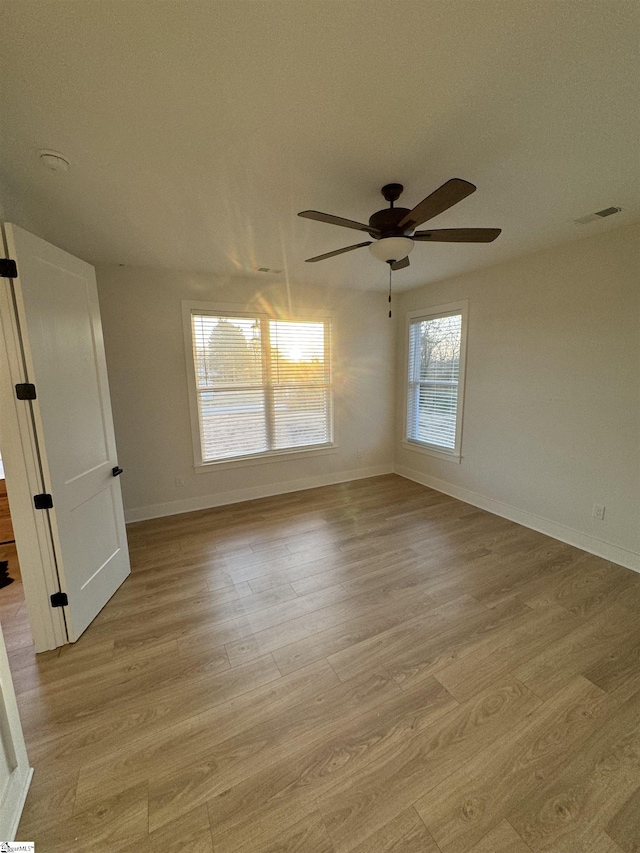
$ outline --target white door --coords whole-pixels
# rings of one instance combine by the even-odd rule
[[[76,641],[131,571],[127,544],[96,283],[94,267],[15,226],[4,225],[9,256],[17,263],[17,277],[14,282],[16,308],[28,381],[36,386],[36,400],[25,404],[33,407],[33,419],[46,493],[51,495],[53,507],[41,511],[48,514],[60,588],[69,600],[64,612],[69,641]]]

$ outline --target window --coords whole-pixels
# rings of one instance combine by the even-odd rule
[[[193,356],[199,451],[196,458],[198,464],[265,455],[292,450],[326,447],[332,443],[332,402],[330,356],[330,321],[276,320],[260,314],[238,314],[191,309],[190,314],[190,332]]]
[[[409,315],[407,417],[406,438],[408,442],[445,456],[460,458],[462,404],[466,326],[466,305],[444,307],[427,312],[419,312]]]

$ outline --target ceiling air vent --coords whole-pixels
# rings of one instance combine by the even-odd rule
[[[573,221],[577,224],[587,224],[595,221],[600,218],[604,218],[608,216],[612,215],[621,211],[621,208],[612,206],[579,218]]]
[[[606,217],[621,211],[621,207],[609,207],[602,210],[596,212],[595,215],[602,218]]]

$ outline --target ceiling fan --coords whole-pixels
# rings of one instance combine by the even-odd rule
[[[404,190],[402,184],[392,183],[382,187],[381,193],[390,206],[375,213],[370,217],[368,225],[333,215],[311,210],[301,211],[299,216],[365,232],[374,239],[349,246],[307,259],[311,263],[319,261],[366,246],[378,258],[388,263],[391,269],[398,270],[409,266],[409,256],[415,241],[434,242],[457,242],[488,243],[496,239],[502,231],[498,228],[464,228],[416,231],[415,228],[440,214],[477,190],[474,185],[462,179],[455,178],[448,181],[424,199],[411,210],[393,206]]]

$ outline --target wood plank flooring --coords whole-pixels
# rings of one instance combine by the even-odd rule
[[[128,526],[133,573],[76,645],[34,658],[18,582],[0,593],[0,609],[34,775],[18,838],[35,841],[37,853],[152,853],[479,853],[638,853],[640,849],[640,575],[401,478],[391,475]]]
[[[0,543],[11,543],[14,539],[14,533],[10,513],[6,488],[6,483],[4,479],[0,479]]]

